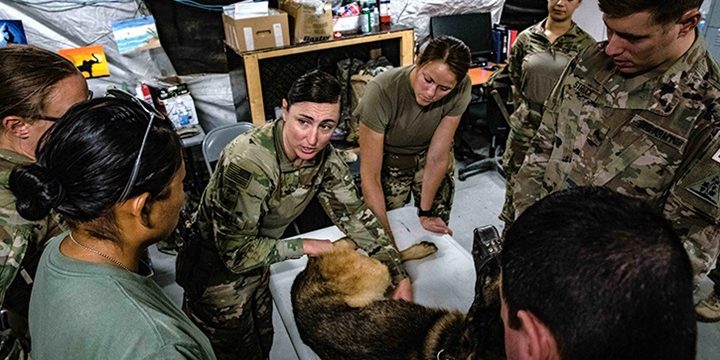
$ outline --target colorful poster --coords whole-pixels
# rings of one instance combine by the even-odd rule
[[[137,51],[160,47],[160,43],[155,22],[152,16],[128,19],[117,21],[112,24],[112,29],[120,54],[125,54]]]
[[[27,40],[22,22],[23,21],[17,20],[8,20],[0,19],[0,47],[3,47],[9,44],[27,44]]]
[[[109,68],[102,45],[95,45],[85,47],[69,49],[63,49],[59,51],[60,55],[72,61],[75,65],[82,73],[85,78],[94,78],[108,76],[110,75]]]

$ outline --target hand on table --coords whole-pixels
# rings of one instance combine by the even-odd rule
[[[409,278],[405,278],[399,282],[394,291],[391,298],[394,300],[401,300],[409,302],[413,302],[414,298],[413,297],[413,291],[411,282]]]
[[[429,231],[437,233],[452,235],[453,233],[452,231],[442,219],[438,217],[429,217],[421,216],[419,219],[421,224],[423,228]]]
[[[310,256],[315,256],[329,251],[333,249],[333,245],[331,241],[326,239],[303,239],[303,252]]]

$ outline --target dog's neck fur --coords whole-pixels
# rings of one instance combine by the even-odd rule
[[[459,312],[454,311],[445,314],[430,328],[426,337],[426,341],[423,347],[424,358],[439,358],[440,354],[447,356],[455,356],[454,352],[458,350],[464,330],[465,316]],[[431,334],[437,334],[435,337]]]

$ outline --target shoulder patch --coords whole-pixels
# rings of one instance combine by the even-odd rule
[[[719,148],[712,157],[713,160],[719,163],[720,163],[720,150]]]
[[[232,182],[236,184],[240,187],[244,189],[248,187],[253,176],[251,172],[244,169],[237,165],[238,164],[231,163],[228,167],[225,174],[226,180]]]
[[[720,209],[720,174],[714,174],[703,179],[691,185],[687,189],[687,191],[711,204],[716,207]]]

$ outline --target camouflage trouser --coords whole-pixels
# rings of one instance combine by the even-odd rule
[[[261,274],[250,276],[240,276],[236,274],[227,274],[224,279],[213,279],[199,299],[195,300],[184,297],[183,309],[189,317],[208,337],[212,344],[215,353],[218,359],[267,359],[273,340],[272,313],[272,298],[269,288],[269,268],[264,268]]]
[[[539,112],[529,109],[526,103],[521,103],[513,113],[510,118],[510,129],[503,158],[503,170],[506,175],[506,188],[505,201],[499,219],[505,222],[505,229],[508,229],[514,220],[515,214],[515,209],[513,205],[512,189],[515,183],[517,173],[524,160],[527,151],[540,123],[542,116]]]
[[[426,158],[425,154],[412,156],[403,156],[404,160],[400,161],[395,161],[394,164],[402,164],[399,166],[393,166],[389,164],[388,157],[399,158],[394,155],[385,154],[385,159],[381,175],[382,179],[382,183],[386,204],[386,209],[391,210],[405,206],[408,202],[412,193],[416,208],[420,206],[420,196],[422,187],[422,183]],[[451,160],[443,180],[440,185],[433,201],[431,211],[448,224],[454,195],[454,165],[452,151],[449,155]],[[402,165],[403,161],[406,165]]]

